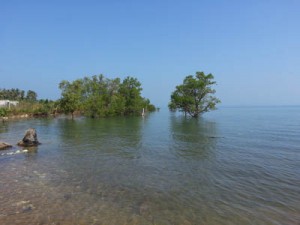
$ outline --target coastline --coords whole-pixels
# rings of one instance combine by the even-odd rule
[[[1,117],[0,116],[0,121],[4,122],[7,121],[20,119],[37,118],[51,117],[55,117],[60,114],[56,114],[42,115],[33,114],[29,114],[25,113],[27,114],[12,115]]]
[[[3,121],[6,121],[11,119],[15,119],[26,118],[33,117],[28,114],[19,114],[21,115],[16,115],[1,117],[2,122]]]

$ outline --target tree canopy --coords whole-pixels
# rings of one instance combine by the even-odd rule
[[[59,105],[61,111],[67,114],[71,113],[73,117],[75,111],[79,111],[88,116],[93,117],[102,117],[120,115],[136,115],[141,114],[143,108],[149,111],[154,111],[155,109],[154,105],[150,104],[149,100],[142,97],[141,94],[142,89],[141,84],[136,78],[131,77],[127,77],[121,82],[121,78],[107,79],[102,74],[89,77],[85,77],[81,79],[78,79],[72,82],[67,81],[63,81],[58,85],[62,92]]]
[[[35,101],[37,100],[37,96],[36,92],[32,91],[33,90],[28,90],[25,96],[25,90],[21,90],[17,88],[12,88],[10,89],[0,89],[0,100],[10,100],[21,101],[26,100],[31,101]]]
[[[171,95],[171,101],[169,104],[169,109],[173,111],[179,110],[193,117],[197,117],[203,113],[216,109],[216,104],[220,103],[220,100],[214,96],[216,91],[211,87],[217,83],[214,80],[214,76],[211,74],[204,75],[206,74],[203,72],[196,72],[195,76],[189,75],[184,78],[183,84],[176,86],[175,90]]]

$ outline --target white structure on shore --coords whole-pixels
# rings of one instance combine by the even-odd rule
[[[0,100],[0,107],[6,107],[10,108],[12,106],[16,106],[20,103],[17,101],[4,100]]]

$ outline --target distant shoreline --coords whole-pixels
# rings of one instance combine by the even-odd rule
[[[55,115],[53,114],[47,115],[43,115],[27,114],[20,114],[18,115],[11,115],[3,117],[0,117],[2,122],[7,121],[19,119],[23,119],[36,118],[54,117],[55,117],[60,114]]]

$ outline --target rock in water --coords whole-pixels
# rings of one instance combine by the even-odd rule
[[[36,130],[32,128],[31,128],[27,130],[26,130],[24,138],[20,141],[18,143],[19,146],[23,146],[27,147],[32,146],[36,146],[40,144],[38,141],[37,136]]]
[[[8,148],[11,148],[13,146],[9,144],[4,142],[0,142],[0,150],[4,150]]]

